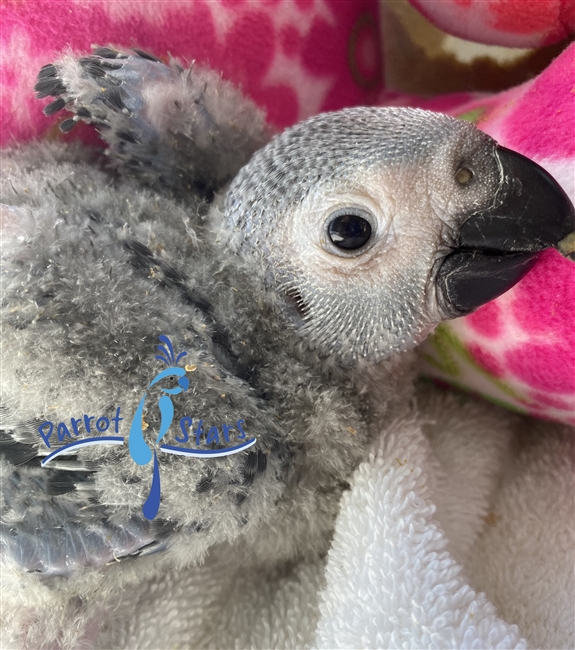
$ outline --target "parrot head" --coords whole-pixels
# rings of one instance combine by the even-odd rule
[[[575,231],[575,209],[557,182],[536,163],[501,146],[468,122],[422,110],[389,108],[355,108],[317,116],[282,133],[256,154],[235,178],[224,200],[224,218],[233,246],[261,258],[267,280],[283,294],[291,322],[315,349],[349,360],[378,360],[417,345],[440,321],[464,315],[508,290],[531,268],[541,250],[557,245]]]

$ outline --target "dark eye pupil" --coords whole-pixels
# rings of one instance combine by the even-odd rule
[[[370,237],[372,231],[370,223],[358,215],[350,214],[338,216],[329,223],[328,232],[330,238],[333,244],[339,248],[350,250],[354,250],[360,248],[366,244]]]

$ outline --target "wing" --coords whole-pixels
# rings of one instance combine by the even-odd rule
[[[252,155],[268,141],[271,134],[259,109],[219,75],[194,64],[186,71],[174,60],[168,64],[139,50],[127,53],[97,46],[93,55],[75,59],[71,55],[43,67],[39,74],[36,89],[38,98],[50,96],[56,98],[43,110],[48,117],[65,108],[75,114],[59,126],[66,133],[80,120],[95,126],[108,145],[108,155],[121,173],[138,179],[145,184],[181,197],[193,192],[209,197],[230,180]]]
[[[95,165],[86,149],[61,143],[39,143],[3,153],[0,201],[4,202],[1,260],[2,377],[1,392],[4,463],[1,542],[4,562],[51,575],[70,575],[86,566],[100,566],[118,558],[163,550],[163,562],[190,563],[200,560],[211,546],[241,538],[259,557],[292,559],[296,554],[326,552],[344,481],[362,456],[368,437],[367,421],[345,369],[323,373],[316,355],[303,348],[298,334],[288,329],[275,294],[262,288],[263,269],[237,258],[212,240],[200,207],[157,194],[126,179],[114,179]],[[158,452],[161,499],[158,515],[150,525],[141,515],[153,481],[152,464],[137,465],[125,444],[87,446],[38,468],[40,461],[68,440],[63,428],[61,441],[56,434],[62,424],[72,431],[72,419],[110,417],[121,406],[120,434],[126,441],[140,400],[146,393],[145,434],[151,446],[162,424],[157,393],[147,389],[158,372],[158,335],[168,336],[177,352],[186,351],[188,389],[174,396],[174,417],[164,443],[175,447],[183,418],[190,418],[189,439],[178,444],[194,448],[197,427],[202,419],[206,448],[228,447],[223,427],[244,420],[246,432],[257,443],[232,455],[202,459]],[[49,452],[37,429],[47,420],[55,425]],[[212,427],[220,438],[207,438]]]
[[[50,576],[58,575],[68,577],[78,570],[87,567],[102,567],[109,563],[165,550],[172,528],[164,521],[150,522],[140,515],[129,516],[120,522],[112,520],[111,511],[98,502],[91,471],[83,470],[83,464],[71,459],[63,466],[67,469],[39,469],[26,464],[17,467],[9,461],[1,460],[3,505],[0,526],[0,554],[3,564],[16,565],[25,571]],[[1,432],[0,456],[14,458],[11,452],[14,445],[9,432]]]
[[[244,337],[218,318],[218,292],[227,291],[226,305],[234,293],[222,280],[221,262],[199,245],[188,211],[175,201],[127,183],[110,184],[110,176],[91,163],[87,152],[75,146],[39,144],[4,153],[5,172],[0,180],[2,228],[0,317],[3,325],[0,442],[2,492],[0,542],[3,563],[47,575],[71,575],[85,567],[101,567],[110,562],[160,551],[170,552],[179,539],[188,561],[197,561],[212,544],[233,538],[248,525],[254,527],[284,491],[289,452],[281,437],[274,405],[264,396]],[[84,447],[72,455],[59,456],[42,468],[40,462],[71,439],[55,435],[59,422],[72,431],[71,418],[108,416],[121,406],[120,435],[127,439],[132,415],[159,367],[156,357],[159,333],[169,336],[176,349],[188,351],[189,389],[175,400],[174,423],[165,442],[174,447],[181,417],[203,418],[206,434],[212,425],[218,428],[220,439],[209,448],[224,444],[222,426],[242,420],[258,444],[232,456],[200,460],[165,453],[159,458],[162,487],[159,515],[150,522],[141,513],[152,482],[152,465],[140,467],[131,459],[127,445]],[[152,443],[160,424],[157,396],[150,391],[146,416]],[[49,449],[40,436],[39,426],[48,420],[55,425]]]

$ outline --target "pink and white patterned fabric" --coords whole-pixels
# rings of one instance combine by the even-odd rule
[[[424,369],[428,374],[479,393],[506,406],[537,416],[575,424],[575,264],[551,249],[542,254],[537,264],[513,289],[469,316],[441,325],[423,347]],[[571,44],[538,78],[503,93],[449,106],[448,97],[419,103],[423,107],[437,110],[437,104],[445,112],[471,121],[502,144],[535,160],[554,176],[575,204],[575,44]]]
[[[458,37],[487,44],[524,48],[533,48],[548,45],[563,40],[575,32],[575,0],[409,0],[411,4],[439,28]]]
[[[267,111],[270,122],[280,129],[316,113],[359,104],[411,105],[449,113],[472,121],[503,144],[536,160],[554,175],[575,202],[575,94],[573,89],[575,45],[571,46],[536,80],[494,96],[463,93],[424,100],[383,91],[377,0],[72,0],[7,0],[0,4],[0,146],[40,137],[94,139],[79,127],[70,136],[62,136],[53,120],[45,119],[32,90],[39,67],[55,59],[66,45],[77,52],[88,52],[92,43],[142,48],[162,57],[176,56],[187,62],[194,60],[221,71],[224,77],[237,84]],[[439,327],[423,348],[424,370],[435,377],[476,392],[524,413],[575,423],[575,265],[551,251],[544,254],[535,268],[511,291],[470,316]],[[412,0],[413,4],[445,30],[473,39],[512,46],[529,46],[556,41],[575,30],[575,0]]]
[[[141,0],[21,0],[0,3],[0,47],[2,54],[0,65],[0,144],[25,140],[44,134],[53,124],[42,115],[39,103],[34,98],[33,88],[38,68],[54,59],[67,46],[79,53],[89,52],[92,44],[111,44],[118,46],[143,48],[166,60],[170,54],[189,62],[194,60],[222,72],[223,76],[238,85],[261,106],[266,109],[269,121],[280,129],[319,112],[373,102],[382,86],[377,0],[175,0],[160,2]]]

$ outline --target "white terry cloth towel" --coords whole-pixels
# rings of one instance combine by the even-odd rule
[[[268,571],[246,564],[233,546],[214,551],[205,564],[127,591],[116,606],[98,646],[109,648],[456,648],[574,648],[574,432],[570,428],[513,416],[490,405],[425,387],[419,397],[419,412],[425,413],[425,422],[408,414],[394,423],[374,444],[369,457],[357,470],[344,497],[331,549],[326,560]]]
[[[574,432],[570,428],[518,417],[470,398],[426,388],[420,390],[418,408],[397,419],[374,443],[368,459],[358,467],[343,498],[332,545],[326,559],[265,569],[237,543],[212,550],[204,565],[153,577],[104,601],[84,603],[75,618],[36,609],[33,620],[39,632],[30,648],[41,648],[41,625],[63,625],[62,644],[50,647],[82,649],[255,648],[383,648],[574,648],[574,576]],[[4,641],[1,648],[18,647]]]
[[[456,398],[447,396],[427,402],[427,437],[415,421],[399,423],[374,446],[370,459],[357,470],[351,492],[345,495],[327,567],[327,584],[322,596],[316,645],[325,648],[574,648],[575,597],[574,592],[574,530],[573,431],[547,423],[508,418],[498,410],[470,404],[455,418],[451,406]]]

